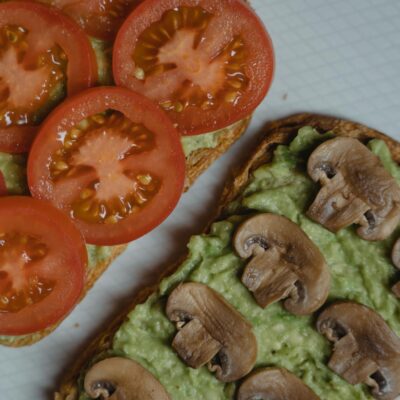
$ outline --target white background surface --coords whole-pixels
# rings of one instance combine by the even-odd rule
[[[175,259],[183,250],[190,235],[200,232],[204,225],[225,179],[232,167],[238,165],[252,147],[264,123],[269,120],[302,111],[327,113],[352,119],[378,129],[400,140],[400,0],[252,0],[253,5],[267,26],[275,45],[277,66],[275,80],[269,95],[257,112],[249,131],[234,147],[200,178],[190,192],[185,194],[175,212],[161,227],[144,238],[130,245],[129,250],[116,261],[101,278],[85,299],[52,335],[35,345],[27,348],[15,349],[0,347],[0,400],[36,400],[49,399],[62,373],[79,354],[86,344],[132,296],[141,287],[157,279],[157,270]]]

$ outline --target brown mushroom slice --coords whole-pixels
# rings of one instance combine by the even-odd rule
[[[328,365],[336,373],[352,385],[364,383],[371,387],[373,396],[377,399],[386,400],[394,400],[400,393],[400,338],[390,329],[386,323],[376,312],[365,306],[350,302],[333,304],[321,314],[317,322],[317,330],[334,343],[334,350]]]
[[[91,367],[86,375],[84,382],[84,388],[87,395],[93,399],[128,400],[171,400],[166,391],[159,381],[148,371],[135,361],[129,359],[118,357],[113,357],[101,361],[95,364]]]
[[[184,362],[192,368],[198,368],[207,364],[209,369],[216,373],[216,377],[223,382],[230,382],[238,380],[250,372],[256,362],[257,352],[257,342],[252,330],[251,324],[220,295],[212,289],[203,284],[197,283],[186,283],[177,287],[170,295],[168,299],[166,310],[169,319],[177,324],[178,332],[173,341],[172,346]]]
[[[329,294],[330,282],[330,272],[323,256],[319,250],[299,226],[282,216],[267,213],[254,216],[242,223],[236,232],[233,243],[238,255],[245,259],[252,257],[245,269],[242,279],[243,284],[253,293],[257,302],[261,307],[265,307],[274,302],[285,299],[284,306],[289,312],[298,315],[310,314],[322,306]]]
[[[345,137],[339,137],[325,142],[318,147],[311,155],[308,161],[308,172],[313,181],[322,183],[322,187],[307,214],[310,218],[334,232],[353,224],[358,224],[357,235],[366,240],[382,240],[388,237],[397,226],[400,220],[400,188],[396,181],[383,166],[379,158],[357,139]]]
[[[398,282],[392,287],[392,291],[396,297],[400,299],[400,281]]]
[[[400,269],[400,238],[399,238],[393,247],[392,252],[392,261],[395,266],[399,269]],[[392,290],[396,297],[400,298],[400,282],[399,282],[393,286]]]
[[[244,380],[239,389],[237,395],[237,400],[319,400],[319,397],[297,377],[285,369],[279,368],[265,368],[254,373]]]

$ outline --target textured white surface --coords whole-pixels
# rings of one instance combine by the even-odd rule
[[[204,225],[225,179],[232,167],[239,164],[254,144],[257,135],[265,121],[303,111],[327,113],[355,120],[380,130],[400,140],[400,0],[252,0],[253,5],[265,23],[274,41],[277,63],[275,80],[269,95],[257,112],[250,129],[243,139],[202,176],[188,194],[184,195],[176,211],[160,228],[133,244],[108,270],[85,299],[52,335],[32,347],[20,349],[0,348],[0,399],[19,400],[36,400],[49,399],[61,374],[80,353],[88,341],[129,299],[141,287],[156,280],[158,270],[176,258],[183,250],[189,236],[200,231]]]

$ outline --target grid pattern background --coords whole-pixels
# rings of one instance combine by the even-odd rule
[[[400,0],[250,0],[265,23],[274,41],[277,59],[277,67],[274,84],[267,98],[257,112],[248,133],[223,157],[202,176],[188,194],[184,195],[177,209],[163,225],[146,237],[130,245],[129,249],[108,270],[85,299],[51,336],[31,347],[20,349],[0,348],[0,399],[39,400],[51,398],[51,393],[62,373],[79,355],[90,337],[97,333],[139,288],[156,280],[159,269],[175,260],[182,251],[189,237],[202,229],[225,179],[234,166],[239,164],[254,144],[255,138],[266,121],[301,111],[326,113],[355,120],[380,130],[400,140]]]

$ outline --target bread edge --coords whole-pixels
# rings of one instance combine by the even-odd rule
[[[268,162],[272,159],[274,149],[281,144],[287,144],[296,136],[299,129],[305,126],[312,126],[322,133],[330,131],[339,136],[346,136],[356,138],[363,142],[376,138],[384,140],[388,146],[395,161],[400,164],[400,143],[378,131],[358,123],[330,116],[302,113],[267,123],[264,129],[256,147],[249,156],[246,162],[237,170],[226,184],[221,197],[209,226],[214,222],[224,217],[223,208],[239,194],[248,181],[252,172],[261,165]],[[143,303],[149,296],[157,291],[161,280],[172,274],[187,256],[186,253],[179,262],[167,268],[160,278],[157,284],[143,289],[134,297],[133,302],[114,319],[100,335],[91,342],[84,352],[63,377],[59,390],[54,395],[54,400],[77,400],[78,390],[76,383],[81,371],[90,360],[96,355],[111,348],[113,337],[130,312],[139,304]]]
[[[200,175],[217,159],[223,154],[244,134],[248,127],[252,117],[250,116],[238,122],[234,129],[219,137],[217,146],[212,148],[203,148],[196,150],[189,155],[186,160],[186,177],[184,190],[187,191]],[[79,302],[85,297],[87,293],[108,267],[127,247],[127,245],[113,246],[110,256],[97,265],[91,267],[88,274],[83,293]],[[31,345],[41,340],[53,332],[63,321],[62,319],[60,322],[34,334],[22,336],[17,339],[13,336],[10,340],[6,337],[0,339],[0,345],[12,347],[19,347]]]

